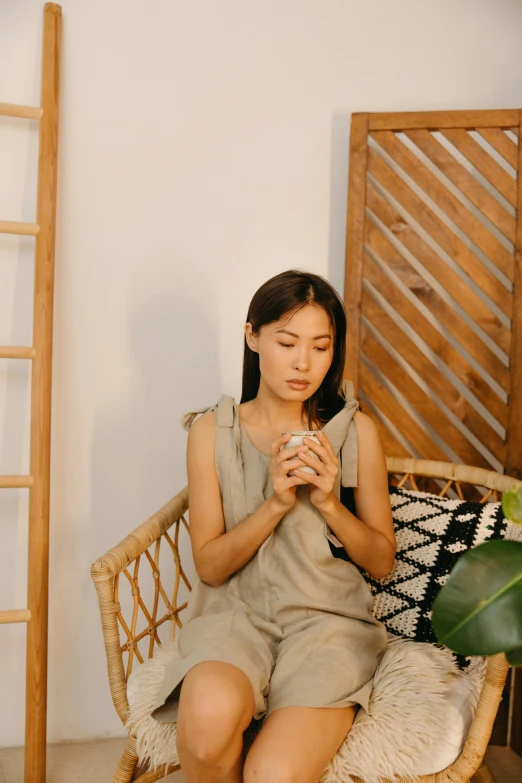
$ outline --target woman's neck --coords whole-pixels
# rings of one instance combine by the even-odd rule
[[[309,429],[308,422],[302,401],[282,400],[271,393],[260,390],[255,398],[242,405],[243,420],[255,427],[266,432],[278,432]]]

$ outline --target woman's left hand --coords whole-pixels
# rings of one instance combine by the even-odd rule
[[[320,443],[308,438],[303,438],[303,444],[316,454],[318,458],[307,455],[305,451],[298,454],[300,459],[315,470],[319,475],[315,475],[301,469],[294,469],[294,473],[310,484],[310,500],[318,509],[330,501],[334,495],[333,491],[335,480],[338,470],[339,460],[335,455],[328,437],[319,429],[316,434]]]

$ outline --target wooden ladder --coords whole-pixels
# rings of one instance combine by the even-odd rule
[[[61,5],[46,3],[43,13],[43,27],[41,107],[0,104],[0,115],[39,121],[39,149],[36,223],[0,222],[0,233],[35,236],[35,264],[33,338],[33,346],[0,346],[0,358],[31,360],[32,367],[30,453],[30,475],[0,476],[0,488],[29,488],[29,524],[27,609],[0,611],[0,623],[27,623],[25,764],[25,783],[44,783],[46,775],[47,640],[48,630],[50,447],[53,304],[59,87],[60,66]]]

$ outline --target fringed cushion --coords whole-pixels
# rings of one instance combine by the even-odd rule
[[[455,761],[459,756],[473,717],[485,674],[485,658],[473,658],[466,671],[460,671],[451,651],[425,643],[418,643],[389,634],[387,648],[375,675],[369,714],[360,709],[349,733],[323,774],[322,783],[346,783],[355,775],[370,783],[378,783],[380,778],[407,777],[440,771]],[[176,724],[156,721],[151,715],[165,666],[171,657],[179,654],[176,642],[171,642],[158,649],[153,657],[133,671],[128,682],[128,696],[130,715],[126,728],[137,738],[137,752],[140,762],[148,762],[152,769],[179,762],[176,747]],[[255,736],[256,730],[245,732],[245,753]]]

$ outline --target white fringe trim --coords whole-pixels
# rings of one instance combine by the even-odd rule
[[[140,764],[147,761],[152,769],[170,764],[179,764],[177,749],[177,724],[173,722],[160,722],[151,717],[167,663],[174,657],[180,657],[177,641],[173,641],[156,648],[153,658],[146,661],[130,674],[127,686],[127,695],[131,714],[125,725],[129,733],[136,737],[136,751]]]
[[[379,783],[380,778],[415,777],[421,763],[436,749],[447,743],[448,729],[445,707],[450,692],[457,682],[468,688],[473,715],[485,676],[486,658],[473,658],[467,670],[460,671],[450,650],[388,634],[387,648],[375,675],[369,714],[361,710],[345,740],[323,773],[321,783],[347,783],[355,774],[369,783]],[[176,722],[158,722],[150,716],[162,681],[165,666],[172,657],[179,656],[178,642],[170,642],[157,649],[153,658],[147,661],[131,674],[128,684],[130,715],[125,727],[137,738],[136,748],[140,763],[147,761],[152,769],[179,762],[176,744]]]
[[[367,783],[378,783],[383,777],[392,780],[396,777],[415,778],[421,769],[427,774],[425,767],[444,754],[444,746],[448,744],[448,697],[457,680],[468,685],[471,710],[474,714],[484,679],[486,664],[485,658],[473,658],[467,670],[459,670],[452,652],[448,649],[389,635],[389,644],[375,675],[373,692],[370,701],[370,714],[358,713],[351,730],[323,774],[321,783],[347,783],[353,775],[360,777]],[[430,767],[429,773],[441,771]],[[461,737],[461,748],[466,737]],[[451,746],[456,744],[453,736]]]

